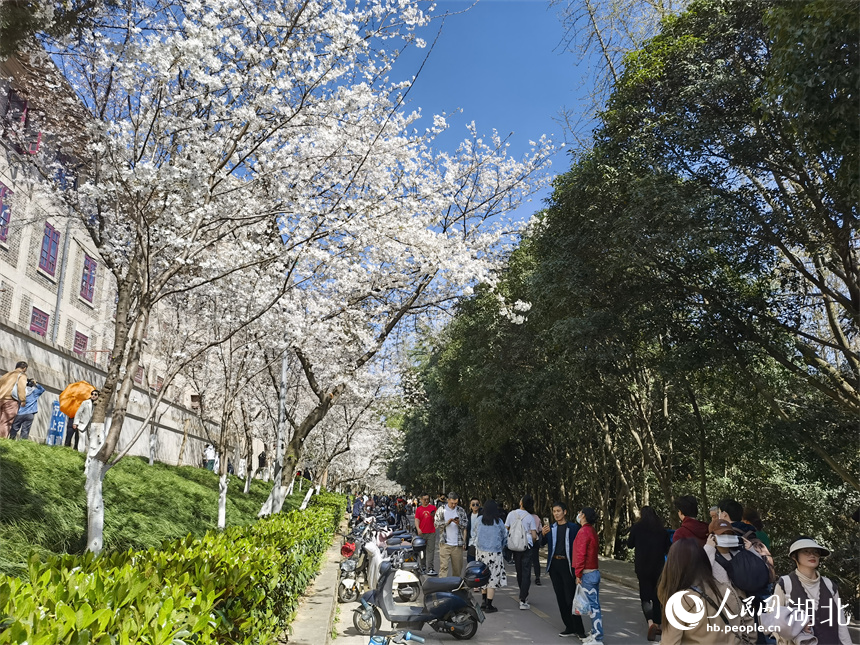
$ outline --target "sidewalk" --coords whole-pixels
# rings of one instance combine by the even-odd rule
[[[599,557],[599,568],[602,578],[616,583],[634,590],[638,590],[638,580],[634,568],[634,564],[630,562],[601,557]]]
[[[322,568],[306,590],[297,611],[296,617],[291,626],[291,631],[286,637],[286,642],[297,645],[323,645],[331,639],[331,632],[337,605],[336,597],[338,578],[338,566],[341,558],[340,551],[342,541],[336,533],[332,545],[325,554]],[[339,529],[342,533],[346,527],[345,521]]]

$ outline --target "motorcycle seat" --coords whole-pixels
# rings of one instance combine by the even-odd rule
[[[389,555],[402,551],[411,550],[412,546],[408,544],[404,545],[390,545],[386,547],[386,553]]]
[[[425,595],[431,593],[437,592],[452,591],[461,586],[462,578],[456,577],[434,578],[427,577],[422,584],[422,588]]]

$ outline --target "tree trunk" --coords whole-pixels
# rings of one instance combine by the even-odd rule
[[[154,465],[156,449],[157,447],[157,433],[156,426],[154,418],[150,424],[149,447],[149,464],[150,466]]]
[[[177,467],[182,465],[183,458],[188,436],[190,424],[190,419],[186,418],[183,423],[183,437],[179,452],[177,463]]]
[[[228,479],[226,464],[222,463],[220,468],[219,489],[218,514],[218,530],[224,530],[226,526],[226,507],[227,499]]]
[[[697,400],[695,393],[691,386],[687,384],[687,392],[693,409],[694,415],[699,432],[698,468],[699,472],[700,495],[703,506],[706,509],[710,507],[707,494],[706,455],[707,444],[706,437],[706,430],[704,422]]]
[[[330,409],[339,399],[345,389],[345,385],[341,384],[328,393],[321,396],[319,404],[309,413],[295,431],[292,438],[286,448],[280,476],[283,480],[283,473],[287,473],[290,477],[294,476],[304,442],[308,435],[313,429],[326,415]],[[269,496],[258,514],[260,517],[281,512],[286,495],[286,489],[281,482],[275,481]]]
[[[98,555],[102,551],[103,545],[104,515],[103,480],[109,466],[96,458],[90,461],[86,472],[85,489],[87,501],[87,550]]]

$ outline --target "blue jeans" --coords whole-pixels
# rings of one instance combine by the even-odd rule
[[[592,622],[591,634],[596,635],[597,640],[603,641],[603,631],[601,610],[599,600],[599,588],[601,576],[599,570],[582,574],[582,585],[588,596],[590,608],[589,615]]]

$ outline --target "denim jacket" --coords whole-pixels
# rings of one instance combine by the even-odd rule
[[[481,551],[493,553],[501,553],[507,544],[507,531],[502,521],[498,518],[493,526],[488,526],[483,523],[481,515],[477,520],[472,527],[476,549]]]

